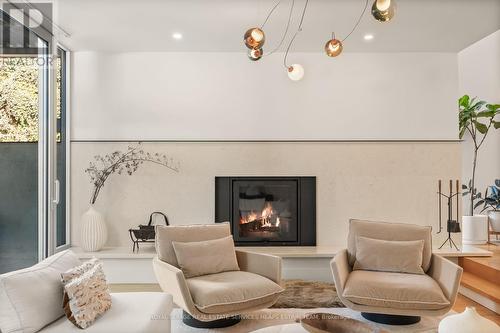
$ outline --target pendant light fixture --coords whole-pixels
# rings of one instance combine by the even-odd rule
[[[308,4],[308,0],[306,0],[303,9],[300,22],[297,30],[290,41],[286,50],[283,61],[283,64],[287,71],[289,78],[293,81],[298,81],[302,79],[304,75],[304,69],[302,65],[298,64],[294,64],[290,66],[287,65],[287,58],[292,45],[294,41],[297,36],[302,30],[303,21],[304,19]]]
[[[263,54],[263,49],[261,48],[257,49],[252,49],[248,50],[248,55],[249,59],[253,61],[257,61],[257,60],[261,59],[261,58]]]
[[[394,1],[390,0],[375,0],[372,6],[372,10],[371,10],[373,17],[377,20],[381,22],[386,22],[392,19],[394,15],[395,11],[395,5]]]
[[[337,39],[336,39],[334,34],[332,34],[332,39],[328,41],[325,45],[325,50],[326,54],[330,57],[335,57],[341,54],[341,53],[343,49],[343,45],[341,41]]]
[[[265,40],[265,35],[263,30],[259,28],[251,28],[246,31],[246,32],[244,36],[245,45],[250,49],[261,49],[264,44]]]
[[[279,0],[272,8],[261,26],[248,29],[244,35],[244,42],[248,50],[247,56],[252,61],[256,61],[265,56],[272,54],[280,48],[287,36],[289,29],[295,3],[295,0],[291,0],[290,8],[286,27],[280,42],[272,51],[265,54],[262,48],[266,40],[266,36],[263,29],[265,25],[273,13],[283,0]],[[283,60],[283,64],[287,72],[288,77],[294,81],[298,81],[302,79],[305,71],[302,65],[298,64],[287,65],[287,58],[294,42],[297,36],[301,31],[309,0],[305,0],[299,24],[297,29],[290,40],[286,49]],[[332,38],[325,43],[324,50],[328,57],[337,57],[342,53],[345,41],[349,38],[359,25],[367,9],[369,0],[365,0],[364,8],[352,29],[344,39],[336,38],[334,33],[332,33]],[[387,22],[393,18],[395,11],[395,4],[394,0],[375,0],[372,7],[372,14],[375,19],[381,22]]]
[[[288,77],[293,81],[298,81],[302,79],[304,75],[304,69],[302,65],[298,64],[292,64],[294,65],[290,65],[287,69],[288,73]]]

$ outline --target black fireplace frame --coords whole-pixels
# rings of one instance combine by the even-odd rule
[[[234,223],[239,223],[239,221],[233,221],[233,185],[235,181],[264,181],[269,180],[273,181],[286,180],[293,180],[297,182],[298,227],[297,234],[297,241],[274,241],[268,240],[246,241],[235,241],[235,245],[240,246],[316,246],[316,177],[312,176],[300,176],[292,177],[280,176],[276,177],[268,176],[263,177],[247,176],[233,177],[215,177],[215,222],[220,223],[229,221],[231,225],[231,231],[234,232]]]

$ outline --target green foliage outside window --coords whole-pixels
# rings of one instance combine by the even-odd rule
[[[39,80],[39,72],[40,68],[35,58],[10,58],[0,58],[0,142],[34,142],[38,141],[39,129],[39,102],[38,98]],[[56,58],[56,86],[57,92],[56,97],[57,119],[61,118],[61,99],[60,88],[61,82],[61,65],[60,58]],[[59,143],[60,139],[59,131],[56,138]]]
[[[32,61],[28,58],[0,58],[0,142],[33,142],[38,140],[38,116],[39,112],[38,95],[38,82],[39,68],[36,62]]]

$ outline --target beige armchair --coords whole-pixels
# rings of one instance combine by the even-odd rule
[[[418,322],[421,316],[436,316],[446,314],[452,307],[456,298],[463,268],[439,256],[432,254],[431,228],[417,225],[376,222],[357,220],[350,220],[348,240],[348,248],[339,252],[331,261],[331,267],[338,296],[347,307],[360,312],[366,319],[381,323],[397,325],[410,324]],[[399,241],[424,240],[424,244],[422,260],[422,268],[425,274],[413,274],[375,271],[353,270],[353,266],[356,260],[356,240],[358,236],[391,241]]]
[[[184,310],[183,317],[184,323],[190,326],[201,328],[212,328],[229,326],[238,322],[241,314],[273,306],[283,289],[279,286],[281,277],[281,259],[274,256],[240,251],[236,251],[237,260],[240,270],[187,278],[178,266],[172,242],[191,242],[216,239],[231,235],[229,224],[225,223],[210,225],[170,226],[157,226],[156,233],[156,242],[157,256],[153,260],[153,266],[156,277],[163,291],[172,294],[174,302]]]

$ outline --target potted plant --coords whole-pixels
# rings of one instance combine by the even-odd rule
[[[84,171],[90,175],[90,180],[93,185],[92,194],[90,200],[90,207],[82,216],[81,223],[80,236],[81,245],[83,249],[90,252],[99,251],[104,245],[107,239],[107,228],[102,214],[98,211],[94,207],[100,192],[108,178],[113,174],[125,174],[132,175],[144,162],[153,163],[167,168],[178,173],[179,168],[174,164],[173,160],[164,155],[146,152],[140,148],[140,144],[135,147],[129,146],[125,152],[121,151],[117,151],[103,156],[94,156],[95,162],[91,162],[89,167]]]
[[[480,206],[483,205],[482,213],[489,208],[488,215],[489,219],[492,230],[496,232],[500,232],[500,179],[496,179],[494,185],[489,186],[486,190],[484,199],[479,200],[475,205],[475,209]]]
[[[478,153],[486,138],[488,133],[491,128],[496,129],[500,128],[500,121],[496,121],[495,118],[500,112],[500,104],[489,104],[484,101],[477,101],[475,97],[471,99],[468,95],[464,95],[459,100],[459,136],[461,140],[467,132],[473,142],[473,155],[472,172],[471,177],[467,184],[462,186],[463,190],[463,195],[469,197],[468,215],[463,216],[462,223],[462,234],[463,244],[483,244],[487,242],[488,232],[488,217],[485,215],[474,215],[475,206],[475,202],[482,199],[481,193],[477,191],[475,186],[477,162]]]

